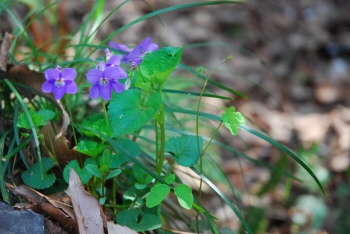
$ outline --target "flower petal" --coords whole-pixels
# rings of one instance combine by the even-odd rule
[[[124,85],[120,83],[115,81],[111,81],[111,83],[110,83],[112,87],[116,93],[120,93],[124,91],[125,88]]]
[[[72,68],[64,68],[63,70],[62,68],[61,74],[63,79],[68,80],[74,80],[76,76],[76,70]]]
[[[103,100],[110,100],[111,98],[111,85],[110,87],[109,85],[104,87],[100,86],[100,89],[101,93],[100,93]]]
[[[104,76],[110,80],[115,80],[122,79],[127,77],[127,72],[126,74],[125,70],[118,66],[113,66],[115,67],[107,67],[104,72]]]
[[[97,84],[94,84],[90,90],[89,96],[93,99],[95,99],[99,97],[100,95],[100,88],[99,83],[95,83]]]
[[[62,98],[64,95],[66,91],[66,86],[58,87],[54,85],[53,87],[53,91],[55,99],[58,100],[62,99]]]
[[[57,69],[51,68],[49,69],[47,69],[44,73],[45,77],[47,80],[51,80],[51,79],[55,80],[59,78],[60,78],[60,73]]]
[[[52,80],[47,80],[49,81],[45,81],[42,86],[42,91],[46,93],[51,93],[53,89],[54,83],[56,81]]]
[[[146,49],[146,53],[149,53],[154,51],[158,49],[158,45],[154,43],[150,44]]]
[[[118,44],[114,42],[110,41],[109,44],[111,47],[117,50],[128,53],[131,52],[131,48],[130,50],[126,45],[120,44]]]
[[[77,93],[78,89],[78,86],[77,85],[74,81],[69,84],[66,84],[66,93],[70,94],[74,94]]]
[[[148,37],[146,38],[141,42],[139,46],[144,47],[142,48],[147,48],[151,43],[151,37]]]
[[[88,80],[91,84],[95,84],[95,83],[99,82],[102,77],[103,71],[102,71],[98,69],[90,69],[86,75],[86,76]]]
[[[107,63],[105,64],[108,66],[113,66],[120,65],[121,59],[122,58],[118,55],[114,55],[109,58]]]

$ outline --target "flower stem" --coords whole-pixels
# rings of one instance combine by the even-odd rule
[[[165,128],[164,123],[160,123],[160,140],[161,142],[160,146],[160,150],[159,154],[157,171],[158,175],[160,175],[162,171],[163,162],[164,160],[165,144]]]
[[[102,100],[102,103],[105,117],[107,129],[108,138],[109,137],[111,136],[108,117],[106,106],[106,104],[104,100]]]

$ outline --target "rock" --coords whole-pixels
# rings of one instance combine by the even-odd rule
[[[14,210],[8,205],[4,203],[0,203],[0,233],[14,234],[27,233],[44,234],[46,233],[44,223],[44,216],[37,214],[30,210]]]

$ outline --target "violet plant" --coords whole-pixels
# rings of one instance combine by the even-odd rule
[[[49,103],[36,106],[39,111],[29,110],[23,105],[24,113],[18,114],[19,105],[16,106],[15,127],[21,129],[21,134],[24,138],[23,142],[17,141],[20,147],[3,156],[3,161],[9,160],[34,138],[36,145],[38,159],[32,166],[26,165],[27,170],[22,173],[22,180],[33,189],[50,189],[67,186],[70,168],[74,169],[90,193],[97,197],[104,208],[113,213],[115,222],[140,232],[144,232],[172,225],[171,218],[165,219],[167,210],[173,210],[175,214],[182,209],[182,215],[177,215],[179,220],[190,227],[189,219],[196,223],[192,231],[200,232],[200,222],[205,221],[213,233],[219,233],[219,225],[214,217],[203,204],[202,186],[205,182],[227,204],[240,220],[244,229],[249,233],[253,233],[241,212],[213,182],[203,168],[204,158],[209,157],[208,149],[213,145],[220,145],[214,140],[222,124],[234,135],[238,134],[240,129],[248,132],[270,143],[292,158],[310,174],[322,190],[322,186],[314,174],[304,162],[293,152],[267,136],[246,126],[244,116],[232,106],[218,108],[218,115],[201,112],[202,96],[227,100],[233,99],[206,92],[206,85],[210,83],[220,88],[224,87],[210,79],[217,66],[208,75],[202,67],[195,70],[180,63],[184,48],[168,46],[160,47],[148,37],[134,47],[113,42],[109,42],[111,38],[124,29],[139,21],[136,20],[110,35],[101,43],[109,44],[109,48],[90,44],[95,31],[91,30],[86,38],[81,36],[73,62],[60,61],[60,66],[50,63],[44,73],[46,80],[42,85],[42,92],[53,94],[55,100],[62,101],[70,114],[71,128],[75,145],[74,149],[80,153],[81,158],[68,161],[62,171],[64,181],[60,180],[50,170],[55,167],[59,168],[54,149],[44,142],[45,134],[40,132],[40,128],[58,120],[60,114]],[[201,80],[202,91],[198,93],[167,88],[169,82],[177,83],[171,75],[179,67],[193,74],[192,78]],[[177,165],[187,168],[200,177],[198,194],[192,192],[192,188],[181,180],[174,169]],[[187,98],[193,95],[196,99],[192,109],[176,103],[176,98],[169,100],[168,93],[175,93]],[[90,60],[89,55],[82,63],[79,59],[96,47],[104,52],[104,59]],[[209,128],[208,119],[217,124],[207,137],[200,133],[200,127]],[[177,9],[210,4],[226,4],[226,0],[209,3],[196,3],[180,5]],[[192,125],[184,127],[178,118],[178,114],[192,117]],[[227,146],[232,151],[247,158],[253,162],[271,169],[271,167]],[[20,102],[24,103],[19,94],[9,81],[5,81]],[[88,20],[98,20],[94,12],[103,7],[96,7],[89,15]],[[40,146],[44,147],[48,155],[41,157]],[[95,107],[89,106],[91,99],[96,99],[98,103]],[[3,197],[8,197],[3,185],[0,180]],[[230,93],[237,95],[236,91],[226,87]],[[82,32],[88,28],[87,24],[82,26]],[[163,11],[157,11],[151,16],[163,13]],[[280,172],[294,178],[290,173]],[[0,176],[5,175],[2,169]],[[89,97],[87,101],[81,97]],[[22,155],[24,165],[26,161]]]

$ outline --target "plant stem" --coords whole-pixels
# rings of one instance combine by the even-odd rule
[[[164,160],[165,144],[165,128],[164,123],[160,123],[160,138],[161,142],[159,156],[158,166],[157,171],[158,175],[160,175],[162,171],[163,162]]]

